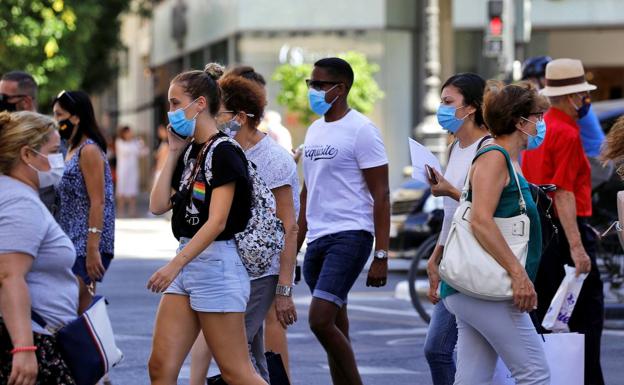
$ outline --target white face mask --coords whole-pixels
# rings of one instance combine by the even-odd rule
[[[51,186],[57,186],[60,182],[64,173],[65,168],[65,164],[63,154],[59,153],[45,155],[35,150],[32,150],[39,155],[47,158],[48,162],[50,166],[50,170],[46,171],[41,171],[29,164],[27,165],[37,172],[39,183],[39,188],[43,188]]]

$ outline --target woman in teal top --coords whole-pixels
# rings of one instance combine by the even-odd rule
[[[483,247],[509,273],[512,283],[513,299],[506,301],[490,301],[472,297],[456,291],[447,284],[443,284],[441,296],[447,309],[456,316],[458,331],[456,385],[465,384],[469,385],[490,384],[498,356],[502,358],[518,385],[550,384],[550,376],[541,341],[535,329],[528,313],[537,307],[537,297],[532,281],[535,277],[541,253],[541,229],[536,206],[529,191],[528,182],[520,175],[518,160],[521,150],[538,148],[545,135],[545,126],[541,116],[548,103],[528,84],[504,86],[498,83],[489,85],[484,100],[484,119],[494,139],[493,144],[480,150],[475,157],[469,176],[471,189],[467,197],[472,203],[471,226],[475,237]],[[530,238],[526,266],[522,266],[509,247],[494,220],[495,217],[512,217],[520,214],[518,187],[514,177],[514,168],[518,174],[519,183],[526,205],[526,213],[530,219]]]
[[[517,171],[521,189],[526,205],[526,213],[530,220],[530,226],[529,245],[525,268],[527,274],[532,282],[534,282],[542,253],[542,237],[540,220],[536,204],[533,200],[527,180]],[[514,177],[512,177],[503,189],[495,211],[493,217],[502,218],[507,218],[516,216],[521,214],[519,202],[518,188]],[[513,175],[513,163],[509,154],[505,148],[498,145],[495,142],[477,152],[472,164],[482,155],[490,151],[500,151],[504,156],[507,167],[507,176]],[[459,292],[449,285],[442,281],[440,292],[441,299],[450,295]],[[467,200],[472,202],[472,190],[468,190]]]

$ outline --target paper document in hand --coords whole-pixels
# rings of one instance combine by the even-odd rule
[[[440,163],[437,157],[427,148],[409,137],[409,146],[411,158],[411,162],[413,167],[412,177],[417,180],[427,184],[429,183],[426,169],[424,165],[428,165],[440,173],[442,173]]]

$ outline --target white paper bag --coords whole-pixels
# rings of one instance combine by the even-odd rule
[[[557,333],[543,335],[545,341],[543,344],[546,360],[549,366],[551,378],[551,385],[584,385],[584,335],[576,333]],[[492,385],[516,385],[515,380],[501,359],[499,357],[494,374]]]
[[[575,276],[575,268],[565,264],[565,276],[551,303],[542,323],[543,327],[556,333],[561,332],[569,332],[568,324],[576,303],[584,281],[587,276],[586,273]]]

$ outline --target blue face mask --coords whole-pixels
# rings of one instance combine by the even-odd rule
[[[578,119],[581,119],[586,116],[589,111],[591,104],[591,100],[589,96],[581,96],[582,100],[582,103],[580,107],[577,107],[575,103],[571,102],[573,106],[577,112],[578,116]]]
[[[310,106],[312,111],[321,116],[325,115],[329,110],[335,101],[337,100],[338,96],[330,103],[325,101],[325,97],[326,93],[330,91],[338,85],[338,83],[326,91],[313,89],[312,87],[308,91],[308,97]]]
[[[192,119],[187,119],[184,111],[199,99],[195,99],[184,108],[180,108],[172,112],[167,113],[170,125],[174,133],[183,138],[185,138],[193,136],[195,130],[196,118],[199,113],[195,114]]]
[[[455,116],[457,110],[462,108],[466,106],[462,106],[458,108],[451,105],[440,105],[437,111],[437,119],[439,124],[450,133],[455,134],[459,129],[463,123],[467,115],[460,119]]]
[[[535,135],[530,135],[523,131],[528,137],[527,150],[531,150],[536,149],[541,146],[545,138],[546,130],[546,124],[544,120],[540,120],[535,123],[537,131]],[[521,118],[532,123],[534,123],[525,118]]]

